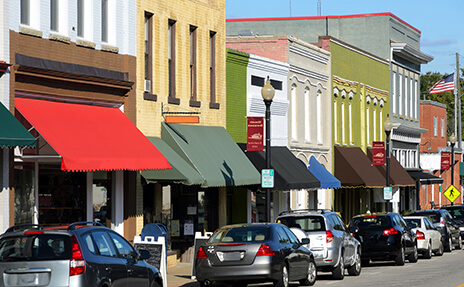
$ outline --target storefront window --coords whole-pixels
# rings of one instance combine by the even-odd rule
[[[23,164],[20,169],[15,169],[15,183],[14,206],[14,220],[15,224],[28,224],[33,223],[34,219],[34,214],[35,198],[33,186],[34,182],[34,164]]]
[[[86,173],[80,172],[66,172],[61,170],[59,165],[43,164],[39,166],[39,223],[46,225],[58,225],[69,224],[75,222],[86,221]]]
[[[93,174],[93,186],[92,184],[93,192],[93,217],[95,222],[99,222],[108,227],[111,228],[111,212],[112,176],[112,172],[102,171],[94,171]]]

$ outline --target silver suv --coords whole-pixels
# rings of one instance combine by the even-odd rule
[[[334,279],[344,279],[344,270],[348,269],[349,274],[353,276],[358,276],[361,272],[361,249],[359,241],[352,236],[345,224],[338,214],[331,210],[310,209],[287,211],[280,213],[275,222],[281,223],[291,228],[297,236],[304,233],[297,229],[301,229],[310,240],[309,246],[305,246],[312,251],[314,255],[317,269],[324,272],[332,272]]]
[[[139,254],[129,242],[117,233],[112,230],[94,222],[82,222],[72,224],[68,226],[47,228],[40,225],[23,225],[10,227],[4,234],[0,235],[0,287],[9,286],[111,286],[162,286],[162,281],[156,268],[147,264],[144,260],[150,257],[150,253],[143,249]]]

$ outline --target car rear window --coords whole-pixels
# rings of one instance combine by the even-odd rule
[[[429,220],[433,223],[439,223],[441,217],[439,213],[436,213],[427,212],[423,213],[414,213],[414,215],[419,216],[423,216],[429,218]]]
[[[408,226],[412,228],[420,228],[421,226],[421,220],[419,219],[404,218]]]
[[[452,216],[458,219],[464,219],[464,208],[460,207],[458,208],[445,208]]]
[[[351,227],[357,227],[360,229],[371,228],[380,227],[384,228],[392,225],[391,220],[389,216],[364,216],[366,217],[361,217],[353,218],[350,224]]]
[[[31,261],[54,260],[70,259],[72,251],[71,248],[71,242],[70,237],[65,235],[45,234],[31,234],[29,235],[23,235],[12,237],[5,237],[0,240],[0,261]]]
[[[285,217],[279,218],[278,222],[283,224],[290,228],[295,227],[299,228],[307,232],[314,231],[325,231],[326,229],[325,225],[324,218],[323,216],[305,216],[303,217]]]
[[[208,241],[208,243],[224,243],[247,242],[255,242],[264,241],[269,239],[269,227],[247,227],[240,227],[228,229],[221,229],[214,233]]]

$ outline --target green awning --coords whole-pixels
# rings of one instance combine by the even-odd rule
[[[32,148],[36,146],[36,140],[26,129],[13,115],[1,102],[0,104],[0,148],[13,148],[17,146],[20,147],[28,147]]]
[[[187,185],[200,185],[204,182],[204,178],[188,163],[171,148],[160,138],[154,137],[147,137],[152,143],[167,159],[172,168],[173,169],[157,170],[146,170],[141,172],[142,176],[149,182],[168,181],[176,182],[181,183]]]
[[[223,127],[205,126],[181,124],[172,124],[162,123],[161,138],[176,152],[185,160],[195,167],[205,180],[202,187],[213,187],[232,186],[253,185],[260,184],[261,180],[260,174]]]

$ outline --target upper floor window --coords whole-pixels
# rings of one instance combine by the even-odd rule
[[[108,8],[108,0],[101,0],[101,41],[107,43],[108,41],[108,15],[109,17]]]
[[[316,120],[317,138],[317,142],[318,144],[322,144],[322,133],[323,129],[322,116],[323,111],[322,110],[322,94],[321,90],[318,90],[317,92],[316,105]]]
[[[445,136],[445,127],[446,129],[445,124],[445,120],[443,117],[441,120],[441,137],[444,138]]]
[[[296,85],[292,85],[291,90],[291,137],[292,141],[297,141],[297,89]]]
[[[397,109],[396,104],[397,100],[396,97],[397,93],[396,88],[396,72],[393,72],[392,81],[392,90],[391,94],[392,100],[392,107],[394,115],[396,112],[397,114]]]
[[[333,129],[334,133],[334,142],[337,143],[338,143],[338,128],[339,126],[337,121],[338,119],[337,103],[338,102],[334,101],[333,106],[334,111],[333,112],[333,121],[334,125]]]
[[[145,78],[144,85],[144,92],[152,93],[151,81],[152,77],[152,14],[148,13],[145,13],[145,17],[144,26],[145,29],[144,34],[144,63],[145,71],[144,80]]]
[[[59,30],[59,0],[50,0],[50,29],[51,31],[58,32]]]
[[[85,0],[77,0],[77,36],[82,37],[84,37],[85,23],[84,18]]]
[[[210,96],[210,102],[213,103],[217,103],[216,94],[216,35],[217,33],[213,31],[210,31],[210,37],[209,41],[210,47]]]
[[[22,25],[29,26],[35,29],[39,29],[40,27],[40,13],[41,9],[40,5],[40,1],[36,0],[30,1],[32,0],[20,0],[20,24]]]
[[[20,23],[24,25],[28,25],[28,27],[31,23],[30,22],[30,0],[21,0],[20,4],[21,16]]]
[[[175,70],[176,62],[176,42],[175,44],[176,36],[176,21],[172,20],[169,20],[168,25],[168,69],[169,69],[168,73],[169,81],[168,80],[169,86],[169,100],[176,98],[176,68]],[[170,103],[174,103],[172,100]]]
[[[265,78],[257,76],[252,75],[251,80],[251,85],[262,87],[265,85]],[[270,79],[270,82],[274,89],[277,90],[282,90],[283,82],[281,81]]]
[[[433,117],[433,125],[434,135],[435,137],[438,136],[438,117]]]
[[[310,142],[311,140],[311,121],[310,117],[311,113],[311,106],[310,89],[306,87],[305,92],[304,98],[305,104],[304,111],[305,123],[304,121],[305,129],[305,140],[306,142]]]
[[[197,101],[197,27],[195,26],[190,26],[190,94],[191,100],[196,101]]]

